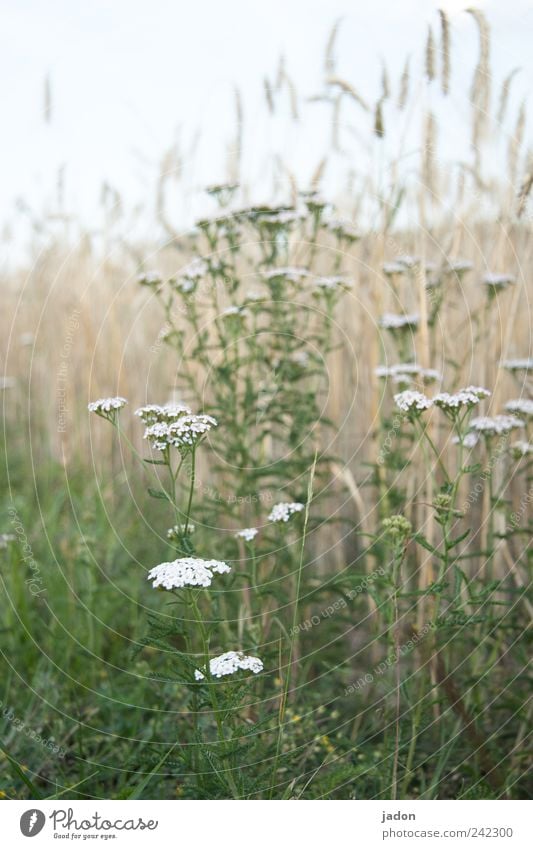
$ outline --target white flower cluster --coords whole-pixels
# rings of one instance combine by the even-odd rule
[[[413,268],[420,263],[420,258],[416,256],[409,255],[405,255],[397,256],[395,259],[396,262],[401,265],[408,269],[412,269]]]
[[[255,674],[260,673],[263,669],[263,663],[258,657],[252,656],[248,656],[241,652],[232,651],[228,651],[217,657],[213,658],[209,661],[209,667],[211,676],[215,678],[220,678],[224,676],[231,675],[241,670],[246,671],[250,671]],[[195,670],[195,679],[198,681],[205,679],[205,674],[199,670]]]
[[[482,279],[482,284],[493,290],[502,290],[515,283],[516,281],[514,276],[506,273],[496,273],[488,272]]]
[[[472,419],[469,425],[471,429],[487,436],[502,435],[507,433],[516,428],[521,428],[525,426],[523,421],[512,415],[497,415],[493,417],[484,416]]]
[[[455,436],[451,439],[453,444],[458,444],[462,443],[463,446],[467,448],[474,448],[478,444],[479,440],[479,435],[473,431],[466,434],[461,438],[459,436]]]
[[[401,411],[409,413],[427,410],[432,406],[432,401],[422,393],[410,390],[405,391],[394,396],[394,400],[396,404]]]
[[[533,370],[533,358],[514,358],[506,360],[500,362],[500,366],[510,371],[526,371]]]
[[[182,293],[187,294],[194,290],[198,282],[208,271],[208,265],[202,258],[196,257],[183,269],[179,277],[175,282],[175,285]]]
[[[88,404],[88,410],[102,416],[106,417],[114,413],[124,407],[128,403],[126,399],[118,396],[114,397],[99,399]]]
[[[314,281],[315,288],[328,291],[334,291],[338,289],[348,288],[352,285],[350,281],[340,275],[336,275],[334,276],[319,276]]]
[[[347,221],[340,219],[329,219],[326,223],[326,228],[339,237],[351,241],[355,241],[359,239],[361,235],[360,232],[351,221]]]
[[[519,456],[525,456],[533,453],[533,443],[525,441],[520,440],[513,443],[512,449],[515,454]]]
[[[171,540],[175,540],[180,538],[185,534],[185,530],[187,530],[187,535],[192,535],[195,531],[195,527],[194,523],[189,523],[187,527],[185,524],[179,524],[175,525],[167,530],[167,538]]]
[[[196,415],[192,414],[182,414],[175,420],[169,422],[159,421],[146,428],[144,438],[150,440],[153,450],[164,451],[171,447],[176,448],[180,451],[188,451],[195,447],[202,437],[210,431],[212,427],[217,427],[217,422],[213,417],[203,414]]]
[[[391,378],[394,383],[409,383],[412,377],[417,377],[421,378],[426,382],[438,381],[442,380],[442,375],[437,369],[425,369],[415,363],[402,363],[389,366],[378,366],[375,370],[375,375],[380,378]]]
[[[418,314],[404,314],[384,313],[379,320],[380,326],[389,330],[402,330],[411,328],[415,328],[419,325],[420,318]]]
[[[180,277],[181,276],[189,279],[196,280],[200,278],[207,272],[208,268],[207,263],[200,257],[195,257],[182,269]]]
[[[292,282],[298,282],[309,275],[309,271],[305,268],[301,267],[291,266],[279,267],[270,269],[262,272],[262,275],[267,281],[272,279],[283,278],[290,280]]]
[[[467,272],[472,270],[474,267],[473,263],[467,260],[456,259],[454,260],[449,260],[447,270],[448,272],[453,273],[460,275]]]
[[[521,415],[528,418],[533,416],[533,400],[527,399],[515,399],[517,400],[512,400],[506,403],[505,409],[511,413]]]
[[[306,369],[309,365],[310,359],[308,351],[295,351],[290,357],[291,362],[297,365],[301,368]]]
[[[283,522],[287,523],[291,517],[293,515],[304,510],[304,504],[297,502],[281,502],[275,505],[274,505],[267,519],[272,522]]]
[[[169,422],[174,420],[184,414],[191,414],[191,409],[187,406],[183,404],[169,402],[163,405],[149,404],[139,408],[135,411],[135,415],[141,418],[144,423],[148,425],[158,422]]]
[[[490,396],[491,392],[483,387],[469,386],[452,394],[445,392],[437,394],[433,399],[433,403],[445,412],[450,413],[454,413],[462,407],[471,407],[479,403],[482,399]]]
[[[244,306],[233,305],[226,308],[222,313],[222,317],[239,316],[245,316],[248,312]]]
[[[254,540],[258,533],[258,529],[254,528],[247,528],[237,532],[235,535],[236,538],[243,538],[246,542],[250,542]]]
[[[383,273],[387,276],[392,276],[396,274],[404,274],[406,271],[406,267],[398,262],[387,262],[382,265]]]
[[[231,572],[230,567],[224,562],[216,560],[206,560],[194,557],[186,557],[162,563],[151,569],[146,578],[152,582],[153,588],[163,587],[169,590],[187,587],[210,587],[214,573],[222,574]]]

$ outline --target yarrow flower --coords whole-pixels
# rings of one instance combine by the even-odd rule
[[[512,400],[506,403],[505,409],[511,413],[521,415],[528,418],[533,417],[533,400],[527,399],[515,399],[517,400]]]
[[[214,573],[222,574],[231,572],[230,568],[224,561],[212,560],[206,560],[194,557],[186,557],[162,563],[151,569],[146,578],[152,582],[153,588],[163,587],[169,590],[187,587],[210,587]]]
[[[175,420],[185,414],[191,414],[191,410],[187,405],[169,402],[163,405],[153,404],[149,404],[139,408],[135,411],[135,415],[141,418],[144,423],[148,425],[158,422],[169,422]]]
[[[533,453],[533,443],[521,440],[520,440],[513,443],[511,447],[514,454],[518,457],[523,457]]]
[[[213,417],[203,414],[196,415],[192,414],[186,414],[169,423],[161,421],[153,424],[146,428],[143,438],[150,440],[153,450],[164,451],[171,447],[177,448],[182,453],[192,450],[211,429],[217,426],[217,422]]]
[[[392,276],[398,274],[402,274],[406,273],[406,266],[397,262],[386,262],[382,266],[383,273],[387,276]]]
[[[243,316],[247,314],[248,310],[242,306],[233,305],[226,308],[222,313],[222,317]]]
[[[516,280],[514,276],[506,273],[494,273],[488,272],[482,279],[482,284],[489,288],[489,292],[494,293],[498,291],[506,289],[510,285],[515,284]]]
[[[393,331],[397,330],[414,329],[418,326],[420,319],[419,314],[404,314],[384,313],[379,320],[380,326],[386,329]]]
[[[452,437],[452,444],[461,444],[467,448],[474,448],[478,443],[480,438],[478,434],[472,431],[459,438],[457,435]]]
[[[507,433],[516,428],[521,428],[525,427],[524,422],[516,417],[511,415],[497,415],[492,417],[485,416],[472,419],[470,423],[470,429],[486,436],[502,435]]]
[[[176,540],[184,536],[186,531],[187,535],[192,535],[195,531],[195,527],[194,523],[190,523],[187,525],[183,524],[179,524],[175,525],[167,530],[167,538],[170,540]]]
[[[442,380],[442,375],[437,369],[425,369],[415,363],[401,363],[390,366],[378,366],[375,370],[375,375],[380,378],[391,378],[394,383],[402,383],[407,384],[411,382],[412,377],[420,377],[426,382],[430,382]]]
[[[128,403],[127,400],[119,396],[114,397],[99,399],[88,404],[88,410],[95,413],[100,416],[107,419],[114,419],[118,411]]]
[[[474,266],[473,263],[467,260],[459,259],[449,260],[448,265],[446,270],[450,273],[454,273],[460,275],[472,270]]]
[[[533,358],[515,358],[506,360],[500,362],[500,367],[504,368],[510,371],[526,371],[533,370]]]
[[[253,656],[248,656],[241,652],[232,651],[228,651],[217,657],[213,658],[209,661],[209,667],[211,676],[215,678],[220,678],[228,675],[232,675],[241,670],[246,671],[250,671],[255,674],[260,673],[263,669],[263,663],[260,658]],[[197,669],[195,672],[195,679],[198,681],[205,679],[205,673]]]
[[[246,528],[235,533],[235,537],[244,539],[246,542],[250,542],[254,540],[258,533],[258,529],[254,528]]]
[[[339,238],[351,242],[357,241],[361,235],[359,231],[352,222],[339,219],[331,219],[326,222],[327,229]]]
[[[298,282],[305,277],[309,276],[309,272],[306,268],[293,266],[289,266],[287,267],[280,267],[274,268],[261,272],[264,279],[268,281],[273,279],[284,278],[292,282]]]
[[[433,403],[447,414],[454,415],[461,407],[471,407],[479,403],[482,399],[490,396],[491,392],[481,387],[473,386],[469,386],[453,394],[446,392],[439,393],[433,399]]]
[[[404,392],[394,395],[394,400],[399,409],[404,412],[417,414],[419,412],[429,409],[432,405],[432,401],[422,393],[410,390],[405,390]]]
[[[352,285],[350,281],[340,275],[333,276],[320,276],[314,279],[314,287],[319,290],[330,291],[334,291],[338,289],[343,289],[348,288]]]
[[[409,270],[413,268],[420,263],[420,258],[416,256],[407,255],[396,256],[395,261]]]
[[[295,502],[290,503],[288,502],[281,502],[275,505],[274,505],[267,519],[272,522],[283,522],[287,523],[292,516],[296,513],[303,511],[305,506],[303,503]]]

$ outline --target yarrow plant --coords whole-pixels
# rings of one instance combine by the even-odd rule
[[[287,523],[294,514],[302,512],[305,506],[304,504],[297,502],[280,502],[273,507],[268,517],[269,521],[277,523]]]

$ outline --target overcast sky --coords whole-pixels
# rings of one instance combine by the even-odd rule
[[[472,17],[459,11],[467,4],[454,0],[372,0],[268,0],[265,4],[248,0],[205,0],[195,3],[160,0],[93,0],[89,4],[64,0],[12,0],[3,4],[4,18],[0,33],[0,50],[4,154],[0,159],[0,222],[11,219],[16,197],[23,197],[35,210],[54,209],[57,171],[64,166],[67,206],[91,219],[97,206],[102,181],[107,180],[122,192],[130,204],[153,196],[153,187],[162,154],[178,136],[184,150],[188,185],[197,186],[224,178],[225,149],[234,127],[233,89],[237,84],[242,92],[245,111],[245,141],[256,153],[254,165],[258,170],[272,143],[287,145],[287,155],[305,163],[306,153],[299,139],[290,134],[272,139],[266,124],[262,82],[265,75],[274,76],[280,52],[287,56],[287,68],[299,91],[308,95],[320,89],[325,43],[334,20],[342,18],[337,47],[339,71],[370,99],[379,95],[380,63],[385,60],[396,80],[407,52],[419,63],[429,20],[439,31],[435,9],[443,5],[453,16],[452,90],[463,90],[476,58],[478,38]],[[533,80],[531,37],[533,29],[533,3],[528,0],[489,1],[475,4],[485,10],[493,28],[493,69],[497,79],[518,64],[524,69],[517,81],[517,97],[527,96]],[[51,88],[49,123],[44,121],[44,81],[48,74]],[[197,128],[202,129],[201,144],[194,141]]]

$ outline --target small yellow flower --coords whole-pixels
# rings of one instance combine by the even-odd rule
[[[325,735],[320,738],[320,742],[323,747],[325,748],[328,753],[331,753],[335,751],[335,748],[331,742],[329,736]]]
[[[297,723],[301,721],[302,719],[301,715],[297,714],[294,714],[294,716],[292,716],[292,722]]]

